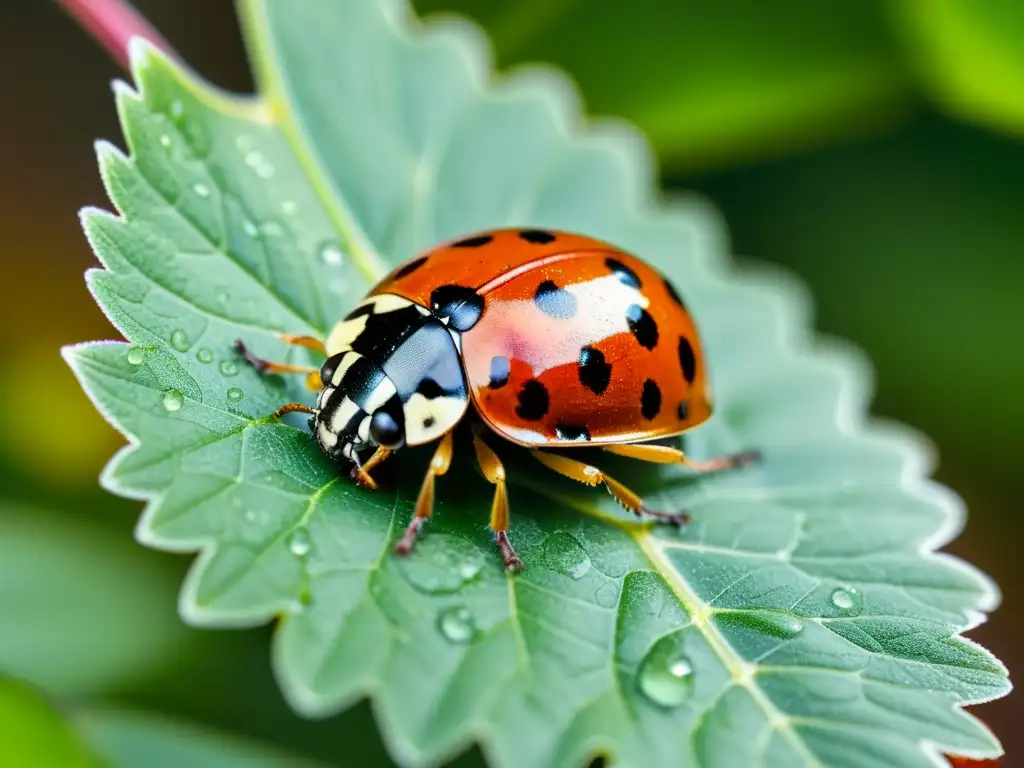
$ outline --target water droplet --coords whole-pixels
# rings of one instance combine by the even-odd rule
[[[477,630],[472,614],[464,606],[455,606],[444,609],[440,612],[437,620],[438,628],[442,634],[450,643],[464,644],[470,642],[475,635]]]
[[[276,171],[276,169],[274,165],[270,163],[264,163],[256,167],[256,174],[263,179],[269,179],[273,177]]]
[[[236,147],[243,152],[248,152],[251,148],[253,144],[253,140],[252,137],[246,134],[240,134],[235,141]]]
[[[283,232],[281,225],[274,221],[268,221],[262,224],[261,230],[264,235],[273,237],[280,236]]]
[[[257,519],[257,515],[255,511],[250,509],[245,511],[243,515],[244,520],[249,523],[254,523]]]
[[[171,115],[175,120],[179,120],[184,114],[184,108],[183,103],[179,100],[173,100],[171,107]]]
[[[324,263],[330,266],[338,266],[342,264],[343,260],[343,254],[337,244],[331,243],[325,243],[320,248],[320,256]]]
[[[235,376],[238,372],[238,365],[232,360],[224,360],[219,364],[219,369],[222,375],[227,376]]]
[[[288,547],[292,554],[300,558],[306,557],[310,552],[312,548],[312,542],[308,530],[304,528],[296,528],[290,535],[288,539]]]
[[[214,352],[208,348],[202,348],[197,352],[196,357],[199,362],[205,364],[211,363],[214,359]]]
[[[264,158],[261,152],[257,151],[252,151],[247,153],[244,159],[246,164],[254,168],[255,168],[265,163]]]
[[[193,190],[195,194],[201,197],[206,197],[210,195],[210,189],[206,185],[199,183],[193,184]]]
[[[545,565],[552,570],[570,576],[574,579],[581,579],[591,569],[591,561],[586,552],[575,538],[568,533],[556,532],[545,539],[542,550]]]
[[[219,304],[223,305],[227,303],[229,297],[228,293],[223,291],[219,291],[216,295],[216,299]]]
[[[127,361],[130,365],[137,366],[142,365],[146,357],[146,351],[139,347],[132,347],[127,350],[126,357]]]
[[[286,200],[281,203],[281,209],[284,214],[289,215],[293,215],[297,210],[297,205],[294,201],[290,200]]]
[[[170,336],[170,342],[173,347],[180,352],[185,352],[191,347],[192,343],[184,330],[180,329],[175,329]]]
[[[169,412],[176,412],[183,406],[184,398],[181,392],[175,389],[171,389],[164,392],[163,403],[163,407]]]
[[[159,139],[161,146],[168,150],[171,147],[172,143],[171,137],[167,134],[162,134]]]
[[[479,575],[486,561],[484,555],[477,546],[464,537],[440,533],[435,533],[417,542],[415,557],[396,558],[395,565],[405,578],[419,591],[438,594],[454,592]]]
[[[612,609],[618,604],[619,594],[617,587],[614,583],[608,582],[596,590],[594,597],[596,603],[601,607],[607,609]]]
[[[242,224],[242,228],[245,233],[251,237],[256,237],[258,234],[258,230],[256,226],[251,220],[245,219]]]
[[[847,616],[857,615],[862,611],[863,599],[861,593],[854,588],[850,587],[838,588],[831,593],[831,600],[832,604]]]
[[[243,390],[237,387],[232,387],[227,390],[226,396],[229,401],[235,403],[239,402],[245,397]]]
[[[641,663],[637,675],[637,684],[642,694],[653,703],[667,709],[678,707],[687,701],[693,693],[693,669],[689,660],[682,651],[681,636],[677,633],[662,638],[654,644]]]

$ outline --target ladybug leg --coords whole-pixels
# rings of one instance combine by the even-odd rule
[[[535,450],[530,451],[534,457],[549,468],[565,476],[593,487],[603,483],[612,496],[624,507],[640,517],[648,517],[669,523],[680,525],[689,522],[690,517],[685,513],[663,513],[648,509],[640,496],[596,467],[558,454]]]
[[[351,472],[351,477],[355,479],[365,488],[372,490],[376,490],[378,486],[369,473],[373,469],[389,457],[394,452],[379,445],[376,450],[364,464],[359,464],[357,460]]]
[[[236,340],[234,347],[237,353],[241,356],[260,373],[300,373],[306,375],[306,387],[312,391],[318,391],[323,387],[317,367],[271,362],[253,355],[241,340]],[[309,346],[305,343],[307,339],[311,342],[320,343],[310,337],[281,337],[285,340],[303,346]],[[289,338],[302,339],[303,343],[288,340]]]
[[[505,469],[499,458],[478,434],[473,434],[473,440],[478,464],[486,479],[495,486],[490,519],[490,527],[494,532],[503,560],[506,573],[516,573],[522,571],[524,567],[523,563],[516,553],[509,540],[507,533],[509,525],[509,507],[507,494]]]
[[[760,452],[752,450],[716,457],[702,461],[695,461],[686,457],[682,451],[669,446],[650,444],[624,444],[603,447],[607,452],[653,463],[676,463],[681,464],[697,472],[705,473],[736,468],[760,461]]]
[[[414,515],[410,521],[404,534],[395,546],[396,553],[402,555],[408,554],[412,551],[416,538],[424,524],[432,516],[434,497],[435,478],[446,473],[451,463],[453,448],[452,432],[448,432],[441,439],[428,468],[416,503]]]

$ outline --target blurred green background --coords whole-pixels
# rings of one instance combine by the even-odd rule
[[[590,114],[624,116],[641,125],[656,146],[665,186],[704,194],[721,209],[738,255],[784,264],[806,280],[815,299],[818,329],[853,340],[868,352],[878,371],[874,411],[920,428],[934,440],[942,460],[936,476],[963,496],[971,513],[967,529],[948,549],[991,573],[1004,590],[1004,604],[990,621],[969,633],[1015,669],[1024,658],[1024,575],[1017,549],[1024,527],[1018,508],[1024,493],[1024,300],[1024,5],[1014,0],[906,0],[886,3],[867,0],[724,0],[713,4],[684,0],[419,0],[422,12],[460,10],[481,22],[493,37],[499,66],[546,60],[564,67],[580,84]],[[100,492],[96,475],[122,440],[95,414],[57,352],[63,344],[115,335],[86,291],[81,273],[94,262],[75,215],[82,205],[106,206],[90,143],[101,137],[122,143],[108,83],[122,73],[51,1],[0,5],[0,234],[0,398],[0,672],[32,682],[70,715],[72,724],[117,765],[138,765],[141,745],[159,744],[167,764],[224,764],[224,753],[249,766],[247,744],[221,740],[212,729],[337,765],[387,765],[366,705],[326,722],[304,722],[286,710],[269,671],[270,629],[210,632],[185,628],[176,616],[176,592],[191,558],[146,551],[131,538],[140,505]],[[137,4],[195,67],[219,85],[246,92],[252,84],[229,0],[139,0]],[[1020,703],[1013,697],[976,708],[1014,754],[1024,751]],[[32,691],[0,685],[0,711]],[[295,764],[270,754],[259,765]]]

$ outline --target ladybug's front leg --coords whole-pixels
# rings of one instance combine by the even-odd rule
[[[507,533],[509,525],[509,507],[507,494],[505,469],[499,458],[478,434],[474,433],[473,437],[478,463],[486,479],[496,486],[492,504],[490,526],[495,535],[503,560],[506,572],[515,573],[522,571],[524,566],[512,546]]]
[[[412,550],[416,539],[422,527],[432,514],[434,497],[435,478],[446,473],[451,463],[453,448],[452,432],[448,432],[442,438],[432,458],[426,474],[416,503],[414,515],[410,521],[402,538],[396,543],[395,548],[396,553],[402,555],[409,554]]]
[[[394,452],[379,445],[376,450],[364,464],[360,464],[356,461],[351,471],[351,477],[357,481],[361,486],[369,490],[376,490],[378,486],[376,482],[369,473],[369,472],[389,457]]]

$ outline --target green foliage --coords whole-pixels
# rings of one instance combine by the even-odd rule
[[[784,152],[885,125],[905,113],[913,95],[911,80],[892,38],[882,4],[857,0],[763,2],[744,0],[711,3],[638,0],[626,4],[615,0],[533,0],[529,2],[497,3],[482,0],[416,0],[415,5],[423,11],[456,10],[476,17],[493,37],[500,66],[543,60],[565,67],[579,83],[591,112],[624,116],[636,122],[650,138],[662,162],[676,171],[702,170]]]
[[[1024,16],[1020,4],[1003,0],[950,0],[941,4],[925,0],[911,0],[892,4],[892,11],[908,43],[925,86],[938,102],[953,113],[1019,137],[1024,136]]]
[[[135,547],[129,536],[118,537],[87,519],[76,519],[35,508],[23,508],[0,504],[0,603],[3,607],[3,619],[0,623],[0,670],[30,681],[52,694],[79,695],[122,687],[155,670],[180,651],[185,632],[172,607],[174,579]]]
[[[947,491],[925,481],[927,451],[900,428],[863,425],[869,374],[860,358],[845,348],[808,343],[804,294],[781,275],[726,269],[722,233],[712,213],[697,200],[657,201],[645,144],[622,125],[581,126],[571,90],[552,71],[532,69],[488,87],[483,44],[465,24],[416,25],[396,2],[250,2],[242,5],[262,94],[252,101],[221,94],[142,45],[132,50],[137,93],[120,85],[116,97],[130,154],[100,145],[100,167],[119,217],[88,210],[84,227],[104,267],[87,275],[96,299],[131,343],[95,343],[65,353],[98,408],[133,441],[109,466],[104,479],[110,490],[149,501],[137,534],[152,547],[202,552],[185,585],[180,608],[193,624],[255,625],[280,616],[273,661],[287,699],[301,712],[318,717],[370,694],[390,750],[403,765],[429,764],[478,740],[494,765],[563,765],[610,753],[623,765],[933,765],[922,744],[982,755],[998,754],[997,741],[960,706],[1006,693],[1006,670],[984,650],[958,636],[996,604],[995,589],[977,570],[932,551],[960,530],[963,509]],[[397,487],[366,493],[336,473],[301,429],[268,419],[275,406],[304,394],[300,383],[261,377],[238,362],[230,346],[238,336],[267,358],[296,357],[273,332],[325,332],[388,266],[442,239],[501,224],[584,230],[641,254],[676,280],[705,333],[718,409],[713,421],[686,439],[695,456],[758,446],[767,456],[761,468],[695,480],[680,470],[606,461],[661,509],[689,509],[696,521],[682,533],[636,525],[602,493],[541,475],[509,446],[498,446],[512,474],[513,539],[528,568],[520,577],[505,577],[486,527],[491,490],[464,457],[440,486],[436,517],[411,560],[394,558],[391,544],[408,519],[426,454],[415,450],[395,459]]]
[[[318,764],[276,750],[268,745],[161,717],[117,710],[97,709],[76,714],[75,726],[94,751],[112,767],[127,768],[142,766],[149,768],[304,768],[317,768]]]
[[[35,690],[26,684],[0,675],[0,768],[21,768],[26,765],[35,768],[99,768],[99,764],[91,755],[79,738],[44,698]]]

